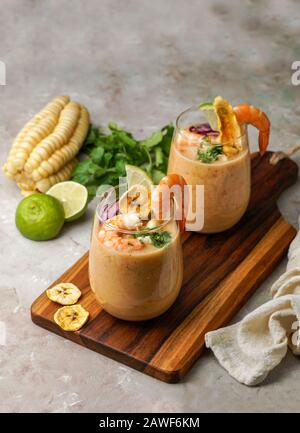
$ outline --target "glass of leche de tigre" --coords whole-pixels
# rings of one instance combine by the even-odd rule
[[[162,314],[173,304],[179,293],[182,284],[183,272],[183,263],[180,231],[183,227],[182,220],[177,221],[175,217],[175,200],[169,195],[168,204],[162,212],[161,197],[159,190],[160,186],[154,187],[152,191],[140,185],[134,185],[127,190],[127,186],[112,187],[99,197],[99,202],[96,210],[92,232],[89,260],[89,275],[91,287],[97,300],[105,311],[118,318],[131,321],[140,321],[150,319]]]
[[[199,231],[206,233],[214,233],[223,231],[230,228],[238,222],[245,212],[249,203],[251,188],[251,176],[250,157],[247,128],[247,124],[251,124],[259,129],[259,147],[261,155],[265,152],[268,144],[270,125],[268,118],[262,111],[251,105],[243,104],[233,108],[224,98],[216,97],[213,103],[207,103],[189,109],[180,114],[177,120],[169,158],[168,172],[176,172],[183,176],[190,186],[191,202],[195,202],[195,185],[203,185],[204,195],[204,202],[199,211],[203,212],[203,225]]]

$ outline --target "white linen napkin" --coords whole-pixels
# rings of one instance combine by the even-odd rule
[[[300,337],[298,331],[300,324],[300,230],[289,248],[287,271],[273,284],[271,291],[272,299],[249,314],[239,323],[207,333],[205,337],[206,346],[211,349],[219,362],[233,378],[246,385],[252,386],[261,383],[272,369],[279,364],[286,354],[288,345],[295,355],[300,355]]]

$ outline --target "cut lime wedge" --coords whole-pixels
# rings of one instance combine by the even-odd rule
[[[203,113],[207,120],[211,128],[215,131],[220,131],[220,126],[221,124],[213,103],[209,103],[207,102],[200,105],[199,108]]]
[[[56,184],[50,188],[46,193],[58,199],[62,204],[64,209],[65,215],[65,221],[70,222],[79,219],[85,212],[87,207],[88,197],[88,192],[86,187],[76,182],[72,181],[64,181]]]
[[[198,108],[201,110],[210,109],[214,109],[214,106],[212,102],[204,102],[206,103],[202,103]]]
[[[137,185],[141,185],[145,187],[148,191],[151,191],[151,186],[152,188],[153,183],[151,179],[147,174],[147,173],[138,167],[136,166],[130,165],[126,165],[125,167],[127,179],[128,189],[129,190],[132,186]]]

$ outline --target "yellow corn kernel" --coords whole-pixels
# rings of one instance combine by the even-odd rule
[[[39,169],[40,167],[44,169],[50,175],[58,171],[66,164],[75,157],[83,143],[89,128],[89,113],[83,106],[81,109],[81,115],[76,129],[68,144],[67,144],[59,149],[46,161],[45,160],[41,162],[39,167],[32,171],[31,176],[36,182],[40,180],[44,177]]]
[[[20,145],[14,157],[14,161],[13,162],[15,166],[19,171],[23,169],[28,157],[29,157],[35,146],[40,142],[32,140],[29,141],[25,138]],[[36,129],[43,138],[49,136],[49,131],[51,132],[55,126],[57,118],[52,114],[41,120],[39,124],[32,128],[32,131]]]
[[[69,179],[71,173],[77,162],[75,157],[83,143],[88,131],[89,125],[89,113],[84,107],[75,102],[71,102],[68,96],[60,96],[55,98],[25,125],[15,139],[6,162],[3,169],[7,177],[16,181],[23,194],[31,193],[38,190],[45,193],[50,187],[56,183]]]
[[[50,176],[48,178],[42,179],[36,183],[36,187],[39,191],[44,193],[47,192],[50,187],[59,182],[61,182],[69,179],[72,172],[77,163],[77,161],[78,160],[74,159],[71,161],[58,172],[57,173]]]
[[[17,174],[16,177],[17,184],[21,190],[33,190],[36,188],[35,184],[32,180],[28,178],[23,174]]]
[[[80,104],[73,102],[69,102],[66,106],[62,111],[57,124],[53,132],[56,133],[63,133],[64,135],[63,146],[67,143],[72,135],[77,125],[80,114]],[[28,171],[32,169],[36,169],[40,165],[43,160],[42,156],[38,152],[39,147],[43,147],[51,154],[58,149],[61,144],[54,140],[51,133],[45,140],[42,140],[32,152],[29,157],[24,167],[25,171]],[[68,128],[65,127],[66,120],[68,123]]]
[[[48,104],[46,106],[42,111],[42,113],[51,113],[57,115],[58,117],[60,113],[65,106],[70,102],[70,98],[67,96],[59,96],[55,98]]]
[[[33,190],[32,192],[32,190],[28,191],[24,190],[19,186],[21,185],[17,185],[20,187],[22,195],[26,197],[33,194],[37,192],[38,191]]]
[[[47,169],[40,166],[37,170],[38,170],[39,176],[38,175],[39,179],[40,179],[48,177],[50,174],[48,170]],[[35,181],[37,180],[31,175],[31,178]]]
[[[18,170],[14,165],[14,157],[20,145],[25,138],[31,128],[37,124],[40,120],[40,116],[36,115],[34,118],[29,121],[19,133],[15,139],[10,150],[7,161],[3,168],[4,171],[9,177],[14,175]]]
[[[15,174],[18,170],[22,170],[24,163],[23,159],[25,154],[22,155],[20,160],[16,159],[15,156],[19,148],[27,138],[30,144],[30,146],[27,145],[28,152],[27,153],[29,156],[29,148],[31,149],[35,146],[38,141],[38,137],[34,138],[37,134],[40,140],[47,134],[44,130],[42,121],[46,118],[50,117],[51,120],[53,117],[57,119],[61,111],[64,107],[69,101],[69,97],[63,96],[55,98],[43,109],[28,122],[19,133],[13,143],[8,159],[9,165],[4,167],[4,172],[9,169],[11,175]],[[51,125],[51,128],[48,129],[48,134],[52,131],[55,125]],[[33,128],[36,128],[36,131],[33,131]]]

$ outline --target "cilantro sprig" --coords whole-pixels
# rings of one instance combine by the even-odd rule
[[[148,237],[150,237],[152,244],[157,248],[161,248],[169,243],[170,243],[172,236],[169,231],[164,231],[160,232],[152,233],[145,235]],[[135,234],[136,239],[137,238],[141,238],[142,241],[143,235],[141,234]]]
[[[143,140],[136,140],[131,133],[121,128],[114,123],[109,123],[107,131],[92,124],[86,139],[81,151],[83,158],[75,168],[72,174],[72,179],[86,186],[89,192],[90,200],[95,196],[97,188],[102,184],[117,185],[119,177],[126,176],[125,165],[129,164],[138,166],[145,170],[152,179],[155,184],[158,184],[160,179],[166,174],[168,158],[174,128],[172,124],[167,125],[155,132],[149,137]]]
[[[150,234],[150,236],[152,243],[156,248],[160,248],[164,246],[169,243],[170,243],[172,237],[170,233],[166,231],[164,231],[160,233],[154,233]]]
[[[198,152],[198,159],[202,162],[207,163],[211,163],[217,160],[219,155],[223,154],[223,147],[220,145],[213,145],[215,146],[210,145],[207,149],[208,150],[203,150],[199,149]]]

